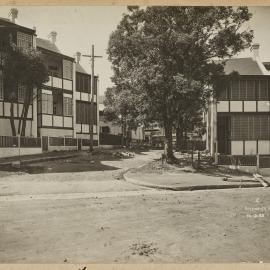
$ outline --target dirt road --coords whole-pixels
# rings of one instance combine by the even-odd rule
[[[6,193],[0,197],[0,263],[160,263],[209,263],[216,262],[220,263],[241,262],[270,262],[269,242],[270,238],[270,189],[265,188],[184,192],[162,191],[140,188],[112,178],[112,172],[89,172],[69,174],[50,174],[9,176],[0,180],[1,191]],[[141,158],[126,161],[124,167],[139,165],[155,155]],[[92,177],[96,173],[99,178]],[[74,184],[80,180],[77,186]]]

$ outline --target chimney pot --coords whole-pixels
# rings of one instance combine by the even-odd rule
[[[81,54],[82,53],[78,52],[77,51],[76,56],[77,63],[79,63],[81,59]]]
[[[253,58],[254,60],[258,58],[259,56],[259,52],[260,44],[258,43],[254,43],[253,45],[252,43],[251,50],[252,52],[253,50]]]
[[[49,35],[49,40],[50,38],[51,43],[55,44],[56,42],[57,32],[56,31],[52,31]]]
[[[14,23],[16,23],[16,20],[18,16],[18,9],[16,8],[11,8],[10,13],[11,17],[11,21]]]

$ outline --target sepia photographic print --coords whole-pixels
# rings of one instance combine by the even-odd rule
[[[10,264],[26,265],[39,264],[59,264],[63,269],[90,270],[89,264],[135,264],[185,264],[233,264],[267,266],[270,261],[270,38],[270,6],[216,5],[135,5],[77,5],[0,5],[0,266]]]

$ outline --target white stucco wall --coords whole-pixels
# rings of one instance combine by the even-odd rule
[[[242,101],[230,101],[230,111],[233,112],[242,112]]]
[[[231,155],[243,155],[243,141],[231,141]]]
[[[256,101],[244,101],[244,112],[256,112]]]
[[[217,112],[229,112],[229,101],[220,101],[218,102],[217,103]]]
[[[245,155],[256,155],[257,147],[257,142],[255,141],[245,141]]]
[[[40,128],[40,136],[44,136],[59,137],[65,137],[63,136],[73,137],[73,130],[65,129],[61,129],[45,128]]]

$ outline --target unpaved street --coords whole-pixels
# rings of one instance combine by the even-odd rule
[[[114,174],[119,170],[94,172],[26,175],[11,175],[0,178],[0,263],[142,263],[180,263],[270,262],[269,244],[270,236],[270,190],[266,188],[179,192],[154,190],[139,187],[114,178]],[[108,161],[107,165],[119,167],[120,171],[132,167],[136,167],[157,156],[158,152],[151,152],[123,161]]]

